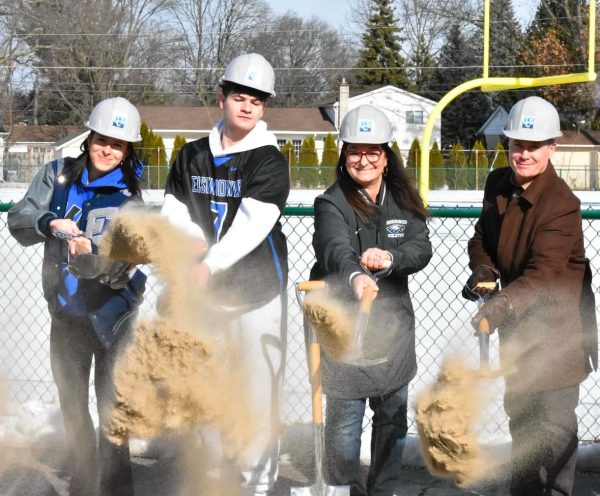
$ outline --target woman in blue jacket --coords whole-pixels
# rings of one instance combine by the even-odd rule
[[[140,117],[136,108],[126,99],[118,97],[101,101],[93,110],[86,125],[90,132],[78,157],[52,161],[44,166],[34,178],[24,198],[8,212],[8,223],[11,234],[24,246],[44,242],[42,282],[51,317],[50,344],[51,369],[57,386],[66,437],[68,462],[71,473],[69,496],[133,496],[133,485],[128,445],[116,446],[107,440],[100,428],[98,444],[88,406],[89,378],[93,357],[95,365],[95,386],[100,424],[103,425],[112,404],[111,368],[120,337],[131,326],[145,288],[145,275],[127,263],[111,262],[96,255],[99,240],[120,207],[131,200],[142,200],[139,181],[143,167],[133,148],[133,143],[140,140]]]
[[[311,279],[326,278],[334,293],[351,304],[361,298],[366,287],[372,288],[377,296],[373,304],[362,351],[369,362],[354,364],[334,361],[324,353],[322,363],[323,386],[327,398],[325,430],[325,479],[329,485],[350,485],[351,495],[388,496],[396,495],[402,454],[407,428],[407,406],[408,384],[416,373],[415,338],[415,320],[408,288],[408,275],[424,269],[433,254],[426,224],[427,212],[418,194],[403,171],[398,159],[388,143],[392,140],[391,124],[382,111],[370,105],[362,105],[347,113],[341,124],[340,138],[344,143],[338,165],[336,183],[315,200],[315,229],[313,241],[317,262],[311,273]],[[362,427],[367,398],[373,414],[370,467],[366,483],[361,477],[360,454]],[[371,273],[381,271],[390,264],[386,277],[376,282]]]

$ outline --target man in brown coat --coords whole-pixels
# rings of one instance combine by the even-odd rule
[[[530,97],[516,103],[511,110],[504,133],[509,139],[510,168],[494,169],[486,182],[482,212],[468,245],[471,273],[464,295],[485,292],[480,283],[500,280],[502,290],[490,296],[471,321],[477,331],[482,320],[487,319],[492,330],[499,328],[502,366],[505,371],[506,389],[504,400],[512,441],[511,496],[570,495],[573,486],[578,442],[576,408],[579,395],[579,384],[597,364],[597,333],[589,264],[585,257],[580,202],[556,172],[550,161],[556,149],[555,139],[561,135],[558,112],[550,103],[538,97]]]

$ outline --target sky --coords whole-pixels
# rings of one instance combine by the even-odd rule
[[[314,15],[327,22],[336,28],[339,28],[348,22],[351,11],[351,1],[347,0],[266,0],[276,14],[282,14],[290,10],[295,12],[304,18],[308,18]],[[538,0],[512,0],[515,12],[521,23],[527,25],[535,12],[538,4]]]

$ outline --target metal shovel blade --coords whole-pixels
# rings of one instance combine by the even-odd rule
[[[343,360],[344,363],[360,366],[369,366],[383,363],[387,361],[386,357],[370,359],[365,357],[363,349],[364,343],[364,337],[367,329],[371,307],[374,297],[374,293],[373,289],[369,287],[365,287],[360,303],[359,312],[357,316],[353,346],[351,351],[349,357]]]

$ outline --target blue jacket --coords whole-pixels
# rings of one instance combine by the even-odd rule
[[[54,218],[64,218],[71,185],[58,180],[65,164],[78,159],[67,158],[48,163],[34,178],[24,198],[12,207],[8,214],[8,224],[10,232],[21,245],[27,246],[44,241],[44,257],[42,271],[42,279],[44,295],[48,303],[51,316],[60,312],[73,313],[70,308],[61,306],[59,302],[59,293],[64,286],[65,269],[68,259],[68,248],[66,242],[54,237],[49,233],[48,224]],[[79,279],[77,290],[101,341],[108,347],[125,324],[130,324],[142,299],[145,288],[146,276],[140,271],[136,269],[126,286],[120,289],[114,289],[94,279]],[[120,207],[127,202],[140,198],[131,196],[122,182],[117,182],[93,190],[93,194],[82,203],[80,228],[94,243],[103,232]]]

